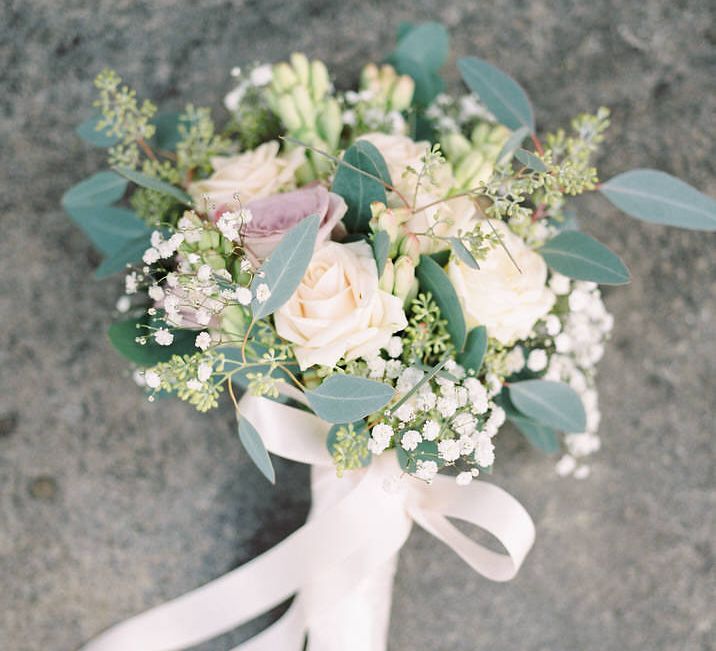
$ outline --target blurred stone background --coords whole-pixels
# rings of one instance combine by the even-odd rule
[[[614,123],[601,165],[603,178],[637,165],[662,168],[716,196],[716,5],[710,0],[591,1],[508,0],[444,2],[216,1],[191,2],[107,0],[3,0],[0,27],[2,173],[0,183],[0,644],[2,651],[70,651],[108,625],[200,585],[264,551],[302,523],[308,508],[307,470],[299,465],[278,462],[278,486],[271,490],[241,451],[228,405],[202,417],[176,401],[146,402],[104,337],[122,281],[96,282],[91,275],[98,256],[58,207],[62,191],[102,166],[102,155],[83,146],[72,130],[89,113],[94,75],[107,64],[163,108],[177,108],[190,101],[220,109],[232,66],[256,60],[279,60],[295,49],[326,60],[341,88],[355,83],[360,64],[389,53],[399,20],[441,19],[451,30],[454,55],[446,73],[457,90],[454,57],[476,53],[513,74],[530,92],[541,128],[556,128],[577,112],[610,105]],[[617,318],[614,337],[600,371],[604,445],[588,481],[560,480],[553,472],[554,459],[542,457],[511,433],[500,437],[495,481],[525,503],[537,523],[538,541],[517,580],[505,585],[490,583],[465,568],[458,558],[421,531],[414,531],[400,559],[390,636],[390,651],[544,651],[663,650],[706,651],[714,645],[714,431],[716,279],[712,255],[716,237],[632,222],[595,196],[578,204],[584,227],[624,257],[634,273],[633,284],[606,292],[606,302]],[[246,629],[200,649],[223,650],[247,634]]]

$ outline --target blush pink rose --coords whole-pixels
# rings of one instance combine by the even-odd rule
[[[261,261],[268,257],[286,232],[306,217],[316,214],[321,218],[316,244],[317,246],[329,238],[347,211],[347,207],[343,198],[316,184],[293,191],[277,194],[247,203],[245,207],[252,212],[252,220],[244,226],[243,235],[244,242],[252,254]]]

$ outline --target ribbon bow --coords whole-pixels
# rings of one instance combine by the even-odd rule
[[[277,622],[232,651],[301,651],[308,633],[310,651],[379,651],[385,647],[396,557],[415,522],[447,545],[477,572],[496,582],[513,579],[534,541],[534,524],[525,509],[503,489],[479,480],[461,488],[450,478],[438,475],[430,485],[409,477],[398,483],[398,490],[386,491],[386,479],[393,479],[400,472],[395,454],[387,452],[373,460],[369,467],[338,480],[324,442],[330,425],[310,413],[260,397],[244,396],[240,404],[241,412],[261,431],[267,450],[282,457],[312,465],[313,508],[307,523],[273,548],[231,572],[191,592],[112,627],[79,651],[178,651],[214,638],[268,611],[295,594],[292,605]],[[507,554],[497,553],[473,541],[448,521],[448,517],[462,519],[491,533],[504,547]]]

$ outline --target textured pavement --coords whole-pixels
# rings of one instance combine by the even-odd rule
[[[400,19],[441,19],[451,28],[454,56],[476,54],[512,73],[528,89],[543,129],[562,125],[576,112],[607,105],[614,109],[609,151],[600,161],[603,177],[640,165],[671,171],[716,197],[716,6],[709,0],[484,1],[436,2],[228,2],[4,0],[0,14],[0,152],[0,610],[0,649],[7,651],[69,651],[110,624],[194,588],[266,550],[302,523],[308,508],[307,471],[299,465],[277,462],[278,486],[271,491],[241,449],[227,405],[204,417],[175,401],[146,402],[104,337],[122,281],[96,282],[91,275],[98,256],[58,208],[62,191],[97,169],[103,157],[77,140],[72,127],[88,114],[93,77],[105,64],[114,67],[133,85],[167,109],[191,101],[220,109],[232,66],[258,59],[277,60],[298,49],[326,60],[341,88],[356,82],[358,64],[389,52]],[[714,430],[716,283],[713,254],[716,237],[632,222],[595,196],[578,203],[584,227],[623,256],[634,274],[633,284],[605,292],[617,325],[600,373],[603,445],[587,481],[561,480],[553,474],[554,459],[542,458],[511,433],[500,436],[495,481],[524,502],[537,524],[538,541],[516,581],[495,585],[467,570],[458,558],[420,531],[414,532],[402,554],[396,583],[390,651],[706,651],[715,648],[714,506]],[[224,650],[252,627],[200,649]]]

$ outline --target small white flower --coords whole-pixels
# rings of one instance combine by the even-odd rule
[[[156,263],[160,258],[160,254],[157,249],[152,247],[152,248],[147,249],[143,255],[143,260],[145,264],[150,265]]]
[[[197,379],[193,378],[189,380],[188,380],[186,384],[189,389],[193,391],[201,391],[202,389],[202,383]]]
[[[422,430],[422,434],[425,440],[432,441],[436,439],[440,432],[440,425],[434,420],[427,420],[423,426]]]
[[[523,369],[525,364],[525,358],[521,347],[517,345],[505,358],[505,362],[507,370],[509,374],[517,373]]]
[[[567,277],[555,272],[550,279],[549,286],[555,294],[562,295],[569,293],[570,289],[570,279]]]
[[[569,295],[569,299],[568,299],[570,310],[574,312],[580,312],[585,309],[588,305],[590,301],[590,296],[586,293],[577,289],[576,289]]]
[[[250,74],[249,78],[252,85],[259,87],[265,86],[272,81],[272,66],[269,64],[263,64],[253,69]]]
[[[399,358],[403,351],[403,343],[401,338],[397,336],[390,337],[390,339],[386,347],[386,351],[391,358]]]
[[[501,407],[497,405],[493,405],[491,414],[488,419],[487,424],[493,426],[497,428],[501,427],[504,423],[506,418],[506,414],[505,410]]]
[[[179,281],[178,276],[173,272],[169,272],[166,277],[166,281],[167,285],[171,288],[175,288],[179,283]]]
[[[561,330],[561,322],[558,316],[551,314],[545,318],[545,328],[548,335],[552,336],[556,336]]]
[[[202,308],[197,310],[195,316],[196,322],[203,326],[205,326],[210,323],[212,316],[208,310]]]
[[[438,467],[436,462],[429,460],[418,460],[416,463],[416,467],[415,476],[418,478],[428,482],[432,481],[437,473]]]
[[[267,284],[265,283],[260,283],[256,289],[256,299],[260,304],[264,303],[270,298],[271,292]]]
[[[250,304],[252,300],[252,296],[250,288],[245,287],[238,287],[235,292],[235,298],[240,304],[245,306]]]
[[[148,293],[151,298],[156,301],[161,301],[164,297],[164,292],[161,287],[157,285],[153,285],[148,288]]]
[[[590,466],[585,465],[581,465],[576,468],[573,475],[575,479],[582,480],[588,478],[591,472]]]
[[[449,439],[438,442],[438,453],[441,458],[448,462],[452,462],[456,460],[460,457],[460,443],[456,440]]]
[[[548,359],[547,352],[543,349],[533,349],[530,353],[527,359],[527,365],[528,369],[534,372],[539,372],[543,370],[547,367]]]
[[[373,454],[380,455],[389,445],[394,432],[391,426],[381,423],[376,425],[375,425],[371,431],[371,438],[368,444],[369,448]]]
[[[444,418],[448,418],[454,415],[457,409],[457,402],[454,398],[440,397],[437,402],[437,408],[440,413]]]
[[[564,455],[557,463],[555,467],[556,472],[559,476],[564,477],[570,475],[575,469],[577,464],[575,459],[570,455]]]
[[[412,451],[416,449],[418,444],[422,442],[422,437],[418,431],[414,430],[407,430],[402,436],[401,441],[401,445],[405,450]]]
[[[563,332],[556,336],[554,341],[557,352],[562,353],[567,353],[571,352],[573,348],[573,344],[572,339],[567,333]]]
[[[202,332],[195,338],[195,346],[203,351],[207,350],[211,346],[212,340],[210,334],[207,332]]]
[[[490,467],[494,462],[495,457],[494,454],[494,446],[489,436],[481,433],[477,438],[476,443],[475,458],[478,464],[483,467]]]
[[[116,303],[116,309],[121,313],[126,313],[131,307],[131,299],[127,296],[121,296]]]
[[[138,288],[138,280],[136,272],[130,272],[125,278],[125,293],[129,295],[136,293]]]
[[[413,388],[424,376],[424,372],[416,367],[408,367],[403,370],[396,385],[397,391],[402,394],[407,392]]]
[[[147,386],[152,389],[158,389],[161,384],[161,378],[155,371],[149,370],[144,373],[144,379]]]
[[[473,478],[472,473],[468,471],[464,471],[459,473],[456,477],[455,480],[458,486],[467,486],[472,482]]]
[[[211,267],[207,264],[202,264],[199,268],[197,272],[197,277],[200,282],[208,282],[212,277],[212,271]]]
[[[397,410],[394,411],[394,416],[402,422],[407,422],[413,419],[415,415],[415,409],[413,405],[410,401],[400,406]]]
[[[383,378],[385,372],[386,364],[386,360],[380,357],[374,357],[374,358],[367,360],[367,364],[369,372],[369,377],[373,379],[379,379]]]
[[[391,379],[395,379],[401,374],[403,367],[402,363],[398,359],[389,360],[386,364],[386,369],[385,374],[386,378]]]
[[[455,416],[452,422],[452,429],[459,434],[472,434],[476,428],[476,420],[474,416],[467,412],[462,412]]]
[[[197,372],[197,377],[200,382],[206,382],[210,378],[213,373],[213,368],[211,364],[207,363],[203,363],[199,365]]]
[[[160,328],[154,332],[154,337],[156,342],[160,345],[164,346],[168,346],[172,344],[174,336],[170,331],[164,328]]]

